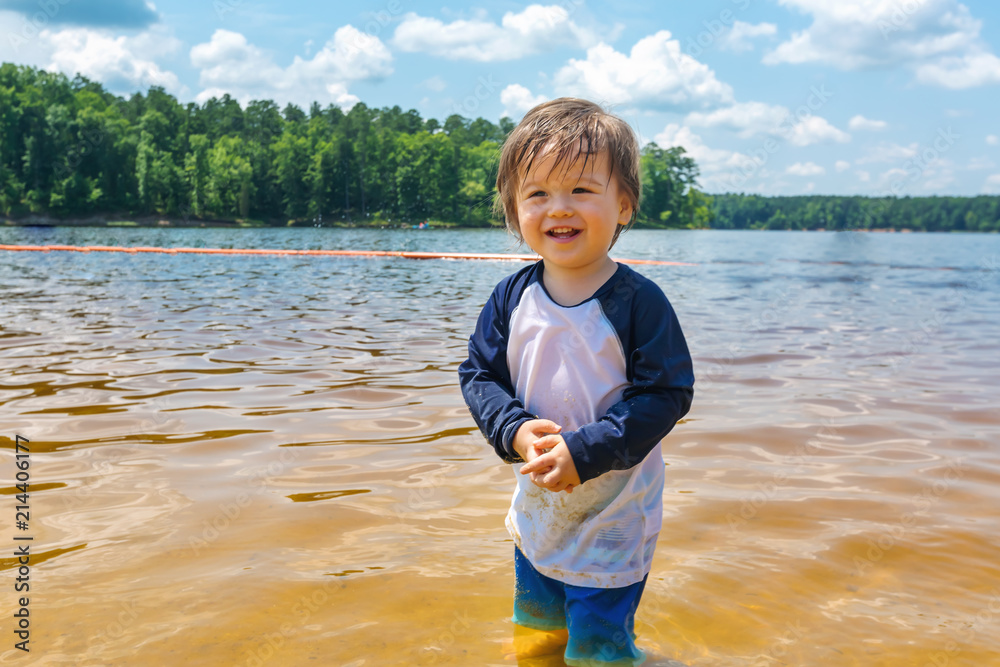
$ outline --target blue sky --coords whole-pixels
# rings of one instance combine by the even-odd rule
[[[297,1],[199,0],[0,0],[0,60],[91,77],[120,95],[159,84],[185,102],[228,93],[243,102],[256,99],[350,106],[360,100],[372,107],[398,105],[441,120],[453,113],[496,121],[505,114],[517,121],[532,104],[561,95],[584,96],[606,105],[633,124],[644,142],[684,146],[700,165],[702,188],[709,192],[755,192],[763,194],[968,195],[1000,191],[1000,4],[979,0],[724,0],[658,2],[567,0],[538,4],[485,0],[468,6],[403,0],[321,4]]]

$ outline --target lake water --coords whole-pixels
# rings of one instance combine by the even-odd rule
[[[458,389],[456,371],[479,310],[496,281],[522,265],[487,261],[0,251],[0,439],[31,439],[30,530],[14,528],[14,453],[6,448],[2,458],[5,501],[1,664],[64,665],[511,665],[512,544],[502,524],[514,481],[476,429]],[[636,626],[650,664],[731,667],[751,665],[1000,666],[1000,236],[770,232],[634,231],[624,235],[613,256],[687,261],[696,265],[636,267],[663,287],[677,310],[695,359],[697,381],[693,411],[664,441],[666,476],[664,527]],[[499,231],[1,228],[0,244],[43,244],[358,249],[508,252],[518,249]],[[13,648],[14,534],[31,534],[31,658]],[[520,662],[535,667],[564,664],[554,656]]]

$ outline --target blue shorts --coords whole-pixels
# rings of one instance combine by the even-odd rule
[[[515,546],[515,590],[513,622],[525,627],[546,631],[568,629],[569,638],[564,657],[566,664],[575,667],[635,666],[645,661],[645,654],[635,646],[634,617],[647,579],[627,587],[604,589],[570,585],[545,576],[538,572]]]

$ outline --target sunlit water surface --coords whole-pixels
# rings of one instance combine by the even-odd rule
[[[479,309],[497,280],[521,266],[513,263],[357,258],[0,252],[0,436],[31,438],[31,657],[13,648],[14,560],[4,557],[2,663],[44,665],[510,665],[512,544],[502,524],[514,480],[480,436],[462,400],[455,375]],[[696,266],[641,267],[671,298],[690,342],[698,380],[693,410],[665,441],[665,521],[636,628],[651,665],[730,666],[761,665],[1000,665],[1000,342],[1000,236],[633,231],[622,237],[617,256],[688,261]],[[0,243],[289,248],[349,248],[503,252],[517,249],[498,231],[205,230],[62,228],[5,228]],[[13,451],[1,457],[7,506],[2,544],[14,545]],[[563,665],[555,657],[521,661],[522,666]]]

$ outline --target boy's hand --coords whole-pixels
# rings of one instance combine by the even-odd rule
[[[512,444],[515,450],[525,462],[530,462],[540,454],[534,447],[534,443],[546,435],[558,433],[562,427],[554,422],[544,419],[534,419],[525,422],[519,427]]]
[[[544,436],[534,442],[533,447],[538,453],[530,459],[524,458],[527,462],[520,470],[521,474],[530,475],[533,482],[538,486],[553,492],[565,491],[571,493],[574,487],[581,483],[569,449],[561,435],[554,434]]]

